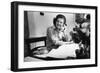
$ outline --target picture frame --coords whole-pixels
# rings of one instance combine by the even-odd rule
[[[89,67],[96,67],[97,65],[97,31],[97,6],[93,6],[77,5],[61,4],[45,3],[27,2],[23,2],[13,1],[15,2],[11,2],[11,70],[14,71],[29,71],[42,70],[59,69],[72,68]],[[91,49],[89,55],[90,53],[90,58],[74,59],[63,60],[59,60],[59,59],[51,61],[51,57],[49,60],[47,59],[42,59],[43,61],[42,60],[41,62],[41,58],[35,57],[33,58],[36,58],[36,61],[34,61],[30,62],[28,60],[34,60],[29,58],[25,59],[28,56],[30,56],[30,48],[32,45],[30,43],[41,41],[45,41],[46,43],[46,37],[43,36],[46,35],[40,32],[44,30],[36,31],[39,30],[41,26],[41,29],[47,29],[45,25],[40,25],[40,23],[42,24],[42,21],[39,20],[39,24],[37,19],[36,21],[35,18],[36,17],[38,17],[38,16],[39,15],[35,16],[38,12],[41,17],[41,19],[43,19],[43,16],[47,14],[48,14],[48,17],[46,18],[52,18],[54,14],[55,15],[61,13],[65,13],[66,17],[68,15],[70,18],[66,19],[72,21],[69,19],[71,18],[75,19],[75,14],[76,16],[76,17],[80,15],[84,15],[89,14],[91,15],[90,28],[91,34],[90,41],[91,45],[88,47],[92,47],[89,49]],[[36,22],[38,28],[35,27],[37,26],[29,25],[25,25],[33,22],[34,23]],[[80,20],[79,21],[77,17],[75,21],[80,24],[81,24]],[[45,21],[44,20],[43,23],[46,23],[46,19]],[[39,59],[40,61],[37,62],[37,59]],[[34,17],[33,18],[31,14],[33,14]],[[33,31],[37,32],[33,34]],[[28,48],[26,51],[25,48]],[[34,36],[36,37],[38,38],[34,38]],[[24,62],[27,61],[28,61],[28,62]],[[73,16],[74,14],[74,18]],[[82,18],[78,18],[80,19]],[[28,35],[28,39],[27,37]],[[45,61],[43,60],[47,60]],[[39,19],[40,17],[38,18]],[[49,21],[48,22],[49,24]],[[32,29],[33,28],[35,29]],[[43,37],[40,37],[41,36]]]

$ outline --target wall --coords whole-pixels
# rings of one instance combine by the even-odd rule
[[[11,28],[11,24],[10,26],[11,21],[10,18],[11,20],[10,6],[10,2],[14,0],[0,0],[0,73],[12,73],[10,70],[10,60],[11,56],[10,58],[11,51],[10,48],[11,50],[11,46],[10,42],[11,38],[10,34],[11,36],[11,30],[10,32]],[[99,26],[100,22],[99,20],[100,18],[100,0],[24,0],[25,1],[35,2],[39,2],[52,3],[68,4],[81,5],[89,5],[98,6],[98,28],[100,28],[100,24]],[[61,72],[65,73],[67,72],[68,73],[81,73],[79,72],[84,73],[100,73],[100,57],[98,57],[98,67],[85,68],[81,68],[67,69],[52,70],[38,71],[34,71],[34,73],[63,73]],[[98,45],[98,52],[100,52],[100,45]],[[100,43],[100,38],[98,38],[98,43]],[[28,73],[33,73],[33,71],[29,71],[31,72],[25,72]],[[100,37],[100,33],[98,33],[98,37]],[[100,56],[100,53],[98,53],[98,56]],[[21,73],[25,73],[23,72],[18,72]],[[100,31],[100,29],[97,30]],[[23,1],[23,0],[20,0],[21,1]],[[18,1],[18,0],[15,0],[17,1]]]

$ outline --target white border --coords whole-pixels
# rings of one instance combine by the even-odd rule
[[[95,64],[95,10],[91,9],[74,8],[69,8],[65,7],[67,8],[54,7],[38,6],[31,6],[23,5],[19,5],[18,8],[18,22],[19,20],[18,25],[18,36],[19,34],[18,39],[19,37],[18,42],[18,46],[19,44],[18,49],[18,68],[32,68],[41,67],[45,67],[60,66],[66,66],[79,65],[94,64]],[[55,61],[48,61],[32,62],[24,62],[24,38],[23,40],[24,36],[24,11],[45,11],[60,12],[67,12],[71,13],[69,12],[74,13],[90,13],[91,15],[91,59],[86,59],[82,60],[84,59],[78,60],[71,60]]]

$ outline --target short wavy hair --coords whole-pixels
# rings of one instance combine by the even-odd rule
[[[56,28],[56,22],[58,18],[60,18],[64,19],[64,23],[67,27],[66,21],[66,17],[64,15],[60,14],[59,14],[53,19],[53,23]]]

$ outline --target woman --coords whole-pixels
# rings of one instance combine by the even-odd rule
[[[72,42],[68,42],[69,40],[67,35],[66,28],[67,24],[66,23],[66,19],[64,15],[59,14],[55,17],[57,18],[54,18],[53,22],[54,26],[48,28],[47,31],[47,45],[46,43],[48,51],[51,51],[52,49],[56,49],[60,46],[65,44],[69,44]]]

